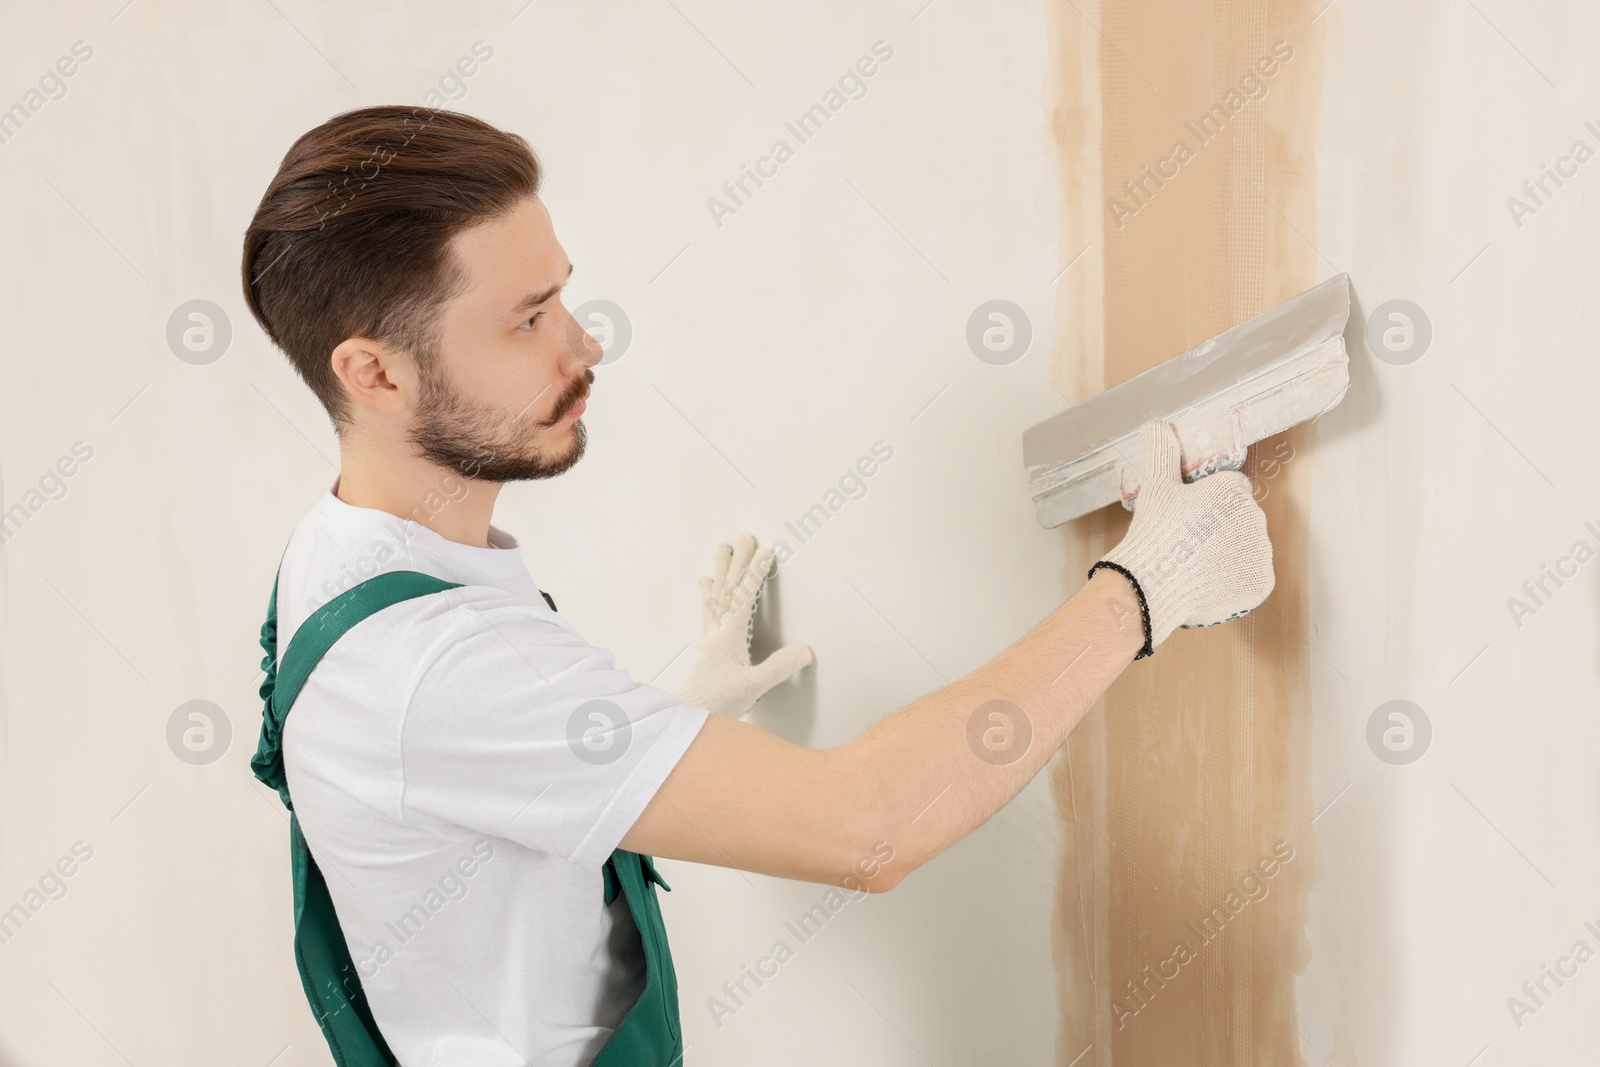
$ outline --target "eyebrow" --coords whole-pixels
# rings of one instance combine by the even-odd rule
[[[518,314],[535,309],[549,300],[560,290],[561,285],[551,285],[546,289],[530,294],[512,309],[512,314]],[[574,264],[569,263],[569,269],[566,275],[569,279],[575,268]]]

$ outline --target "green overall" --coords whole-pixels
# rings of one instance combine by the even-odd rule
[[[375,1023],[323,877],[309,851],[291,803],[281,755],[282,729],[290,708],[316,664],[342,635],[368,616],[403,601],[458,586],[416,571],[395,571],[366,580],[323,605],[298,629],[283,657],[281,673],[277,666],[276,579],[260,640],[266,677],[259,690],[264,706],[261,739],[251,765],[257,779],[276,790],[289,812],[296,962],[305,993],[339,1067],[398,1067],[398,1062]],[[638,930],[646,966],[646,984],[640,996],[592,1062],[593,1067],[676,1067],[683,1059],[676,978],[653,882],[668,890],[648,856],[617,848],[602,867],[604,902],[610,907],[620,892]]]

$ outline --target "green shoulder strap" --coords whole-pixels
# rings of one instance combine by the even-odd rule
[[[266,676],[259,691],[264,702],[261,738],[251,766],[256,778],[276,790],[290,813],[291,861],[294,897],[295,957],[305,993],[338,1067],[396,1067],[397,1062],[373,1019],[323,877],[310,854],[293,810],[283,766],[281,742],[284,720],[310,673],[337,640],[363,619],[396,603],[460,586],[416,571],[393,571],[373,577],[344,592],[311,615],[296,632],[283,657],[281,678],[277,666],[276,579],[260,638]]]

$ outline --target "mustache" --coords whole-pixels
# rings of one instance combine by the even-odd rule
[[[541,424],[545,426],[553,426],[566,416],[579,401],[585,399],[589,393],[595,377],[592,369],[586,368],[582,375],[562,397],[555,407],[549,419]]]

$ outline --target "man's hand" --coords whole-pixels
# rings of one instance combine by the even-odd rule
[[[1146,656],[1176,628],[1213,625],[1245,614],[1263,602],[1274,587],[1272,552],[1263,512],[1255,502],[1248,478],[1239,471],[1216,473],[1186,486],[1181,478],[1181,445],[1171,424],[1151,420],[1140,431],[1145,454],[1144,476],[1128,533],[1089,573],[1108,566],[1132,579],[1144,605],[1147,641],[1137,658]]]
[[[804,645],[789,645],[776,651],[759,665],[751,665],[750,652],[754,615],[764,585],[769,576],[774,557],[770,547],[757,551],[754,537],[746,533],[738,538],[736,548],[723,544],[714,551],[714,577],[700,579],[703,601],[703,633],[694,665],[675,693],[685,702],[734,719],[745,715],[763,694],[814,661],[812,650]]]

